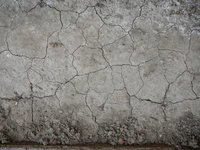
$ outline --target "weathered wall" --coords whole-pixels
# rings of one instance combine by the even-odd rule
[[[114,144],[129,144],[162,143],[178,145],[200,146],[200,31],[200,0],[165,0],[161,1],[153,0],[72,0],[34,0],[30,1],[22,0],[0,0],[0,134],[1,143],[16,141],[14,142],[29,141],[45,144],[107,143]]]
[[[55,145],[47,146],[42,146],[34,145],[28,144],[30,145],[0,145],[0,150],[173,150],[175,149],[171,146],[164,146],[164,147],[160,145],[160,146],[126,146],[116,146],[100,145],[90,145],[88,146],[84,145],[62,146],[53,146]],[[187,148],[186,148],[182,148],[182,150],[192,150]]]

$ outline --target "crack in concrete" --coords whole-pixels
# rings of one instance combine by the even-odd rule
[[[27,73],[27,77],[30,84],[31,96],[30,94],[31,104],[31,111],[32,117],[31,115],[32,123],[34,123],[34,114],[33,101],[33,85],[31,81],[30,80],[28,72]]]
[[[0,7],[7,1],[5,0],[0,4]]]
[[[40,3],[38,3],[34,6],[28,10],[23,10],[21,5],[18,0],[15,1],[17,2],[19,7],[22,12],[28,13],[35,9],[39,4],[40,6]]]
[[[101,135],[100,128],[102,125],[102,116],[98,116],[93,108],[98,108],[104,114],[109,113],[109,109],[114,112],[116,108],[108,108],[110,104],[109,100],[115,97],[115,92],[123,92],[126,96],[125,100],[127,100],[125,106],[130,117],[136,114],[133,113],[135,106],[133,106],[134,100],[130,98],[136,99],[144,105],[147,103],[151,106],[157,106],[161,111],[162,116],[156,117],[149,115],[150,119],[155,121],[150,123],[153,127],[147,129],[152,130],[158,126],[160,119],[164,120],[163,122],[167,124],[172,118],[170,117],[168,107],[173,106],[176,104],[181,104],[185,102],[198,101],[200,98],[195,90],[194,80],[198,73],[193,73],[188,66],[188,58],[191,51],[192,43],[192,33],[197,30],[190,30],[187,36],[189,39],[189,44],[187,52],[177,50],[177,48],[164,48],[160,47],[159,42],[163,39],[159,39],[161,35],[167,36],[169,30],[175,28],[179,25],[177,18],[169,24],[163,21],[158,22],[155,18],[152,17],[150,13],[146,17],[150,22],[151,29],[147,23],[143,25],[140,32],[134,33],[139,39],[134,40],[131,34],[131,30],[136,29],[135,25],[140,22],[140,18],[145,17],[146,13],[146,7],[151,10],[151,5],[148,3],[154,3],[150,0],[145,0],[133,9],[137,9],[138,14],[131,19],[131,27],[127,29],[120,23],[108,23],[98,10],[98,7],[104,7],[104,4],[101,5],[99,0],[95,5],[88,6],[84,5],[80,12],[75,8],[71,8],[64,10],[61,9],[57,6],[42,0],[27,9],[17,0],[19,11],[19,13],[25,14],[25,19],[15,26],[15,21],[17,21],[18,14],[15,14],[13,18],[10,22],[11,24],[9,27],[5,25],[0,26],[0,28],[7,28],[9,29],[5,37],[5,44],[7,48],[0,51],[0,55],[1,55],[7,52],[17,58],[30,60],[30,64],[20,75],[15,76],[6,68],[0,68],[0,73],[4,71],[8,76],[14,80],[25,75],[27,76],[30,90],[29,96],[25,97],[21,94],[15,93],[16,96],[10,98],[1,96],[0,100],[8,102],[16,101],[17,104],[21,100],[31,101],[31,119],[32,123],[36,123],[37,117],[37,111],[35,103],[37,99],[42,100],[46,98],[51,98],[57,100],[59,110],[62,111],[62,114],[66,113],[65,107],[62,105],[63,99],[60,99],[58,91],[64,86],[70,84],[73,88],[76,94],[84,97],[85,108],[89,113],[89,118],[98,126],[96,133],[91,133],[97,135],[97,143]],[[54,31],[45,36],[45,52],[44,56],[39,55],[31,57],[25,54],[16,54],[11,49],[11,44],[8,39],[10,38],[12,32],[23,26],[26,22],[28,15],[38,8],[46,7],[52,9],[51,11],[55,10],[59,24]],[[166,83],[165,89],[163,89],[164,95],[160,102],[156,101],[152,98],[142,98],[137,94],[143,89],[146,84],[146,81],[141,70],[142,66],[150,63],[157,59],[168,59],[164,52],[177,54],[180,64],[184,69],[184,71],[170,72],[173,76],[172,82],[168,77],[167,72],[174,66],[169,66],[164,62],[161,63],[161,69],[163,76],[161,84]],[[59,33],[55,36],[61,44],[64,50],[70,58],[68,65],[72,68],[73,72],[74,73],[68,72],[69,67],[67,65],[65,75],[72,74],[72,76],[64,78],[62,81],[56,81],[58,77],[44,64],[48,62],[47,58],[51,50],[49,46],[50,39],[55,33]],[[99,56],[105,61],[105,65],[99,69],[96,68],[83,74],[76,65],[76,53],[84,47],[92,52],[96,49],[101,52]],[[106,52],[106,47],[115,44],[126,37],[130,38],[130,42],[127,44],[133,44],[133,47],[129,53],[128,58],[128,62],[113,65]],[[192,77],[189,88],[187,88],[195,97],[183,98],[179,101],[168,100],[167,97],[171,95],[170,91],[184,73],[189,73]],[[72,25],[80,30],[80,34],[83,38],[83,43],[72,50],[62,43],[61,33],[68,29],[71,30]],[[89,17],[81,21],[81,17],[85,15],[90,8],[92,11],[92,15],[99,19],[99,24],[95,26],[94,32],[95,32],[94,42],[90,42],[90,38],[87,34],[87,30],[79,26],[78,23],[82,21],[86,22],[90,19]],[[48,85],[55,83],[55,85],[50,94],[38,95],[34,88],[35,87],[43,89],[32,81],[30,75],[32,71],[41,78],[41,81]],[[125,76],[132,71],[123,72],[123,67],[134,67],[136,75],[138,73],[138,80],[141,80],[141,85],[137,85],[136,93],[132,94],[126,81],[129,78]],[[107,74],[106,69],[110,69],[108,74],[110,80],[109,84],[102,82],[102,85],[92,85],[90,81],[93,74],[105,71]],[[88,97],[91,91],[97,94],[102,95],[100,105],[96,106],[91,106],[90,101]],[[109,34],[109,32],[116,32],[120,29],[119,34],[112,34],[115,36],[111,41],[101,42],[101,34]],[[41,61],[42,61],[40,65],[43,70],[45,70],[44,74],[36,69],[33,66],[33,61]],[[73,20],[66,23],[65,17],[65,13],[69,12],[74,13]],[[134,61],[130,59],[140,55],[144,57],[144,61],[140,61],[134,65]],[[144,53],[154,48],[155,52],[150,59],[146,57]],[[135,56],[134,52],[138,52],[135,50],[140,48],[140,45],[145,51]],[[138,141],[140,132],[134,127],[134,135]],[[80,88],[82,83],[88,84],[86,91],[81,91]],[[82,77],[86,75],[86,81],[75,84],[81,80],[81,78],[76,81],[76,77]],[[0,8],[7,2],[5,0],[0,3]],[[153,45],[151,45],[151,36],[156,38],[156,42],[153,38]],[[76,109],[69,113],[77,115]],[[140,133],[148,134],[144,128]],[[158,132],[156,130],[157,137],[157,141],[160,141]],[[26,62],[22,61],[22,66],[26,67]],[[10,120],[14,121],[11,114],[9,114]],[[111,31],[109,30],[109,28],[119,27]],[[147,33],[146,30],[152,30],[153,29],[152,33]],[[94,63],[102,64],[98,61],[94,59]],[[102,88],[110,86],[110,88],[106,90]],[[119,67],[115,73],[114,67]],[[18,127],[23,127],[15,121]],[[116,103],[123,103],[123,99]],[[106,77],[102,77],[101,80],[106,80]],[[120,11],[117,17],[121,17]],[[113,17],[109,13],[107,17]],[[138,108],[138,116],[141,108]],[[112,113],[108,115],[119,115]],[[143,46],[142,43],[145,39],[145,43]],[[33,79],[38,80],[34,75]],[[162,28],[162,24],[167,27]],[[124,55],[119,52],[119,56]],[[48,73],[50,77],[45,77]],[[94,86],[99,86],[100,90],[97,88]],[[53,105],[50,101],[48,105]],[[51,56],[55,58],[60,56]],[[48,65],[54,66],[54,63]],[[158,9],[159,5],[155,5]],[[153,89],[158,91],[161,89]],[[67,7],[67,4],[62,4]],[[122,18],[125,17],[123,13]],[[90,46],[91,43],[95,45]],[[138,121],[137,124],[142,123]],[[168,40],[174,40],[173,38]],[[117,77],[113,76],[117,74]],[[47,86],[46,88],[52,88]],[[145,120],[143,125],[145,126]],[[148,28],[143,31],[143,29]],[[68,38],[67,36],[63,38]]]
[[[107,24],[99,14],[97,10],[96,11],[96,6],[94,6],[94,9],[96,13],[103,23],[103,24],[115,27],[116,26],[121,28],[124,32],[129,33],[120,25]]]
[[[133,28],[134,22],[135,22],[137,18],[141,17],[142,13],[142,10],[145,5],[145,0],[144,0],[143,4],[140,6],[139,11],[139,15],[134,18],[132,22],[131,28],[128,32],[129,35],[130,32]],[[147,1],[148,1],[149,0],[147,0]]]

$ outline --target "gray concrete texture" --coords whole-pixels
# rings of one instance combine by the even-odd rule
[[[31,145],[27,146],[23,145],[24,146],[11,145],[13,146],[9,145],[11,146],[0,146],[0,150],[176,150],[172,147],[168,146],[150,146],[152,147],[146,146],[113,146],[103,145],[99,145],[93,146],[95,145],[86,146],[80,145],[82,146],[41,146]],[[189,150],[184,148],[184,149],[181,150]]]
[[[34,142],[45,145],[64,144],[81,144],[104,143],[115,145],[125,145],[159,143],[171,145],[200,147],[200,0],[84,0],[0,0],[0,139],[1,143],[18,142]]]

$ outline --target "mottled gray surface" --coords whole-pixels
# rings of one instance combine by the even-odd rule
[[[129,144],[162,143],[172,145],[200,147],[200,0],[194,0],[99,0],[34,0],[30,1],[24,0],[0,0],[0,134],[0,142],[4,143],[13,142],[34,142],[46,145],[51,144],[83,144],[90,143]]]
[[[118,146],[114,147],[108,146],[94,146],[96,145],[90,146],[42,146],[44,147],[40,146],[33,145],[29,146],[20,146],[15,145],[11,146],[4,146],[0,147],[0,150],[174,150],[174,148],[172,147],[167,146],[163,147],[164,146],[144,147],[139,146],[135,147],[124,147]],[[185,148],[181,150],[188,150]]]

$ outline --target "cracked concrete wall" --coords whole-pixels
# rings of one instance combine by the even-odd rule
[[[45,144],[109,143],[114,144],[130,144],[163,143],[173,145],[183,145],[195,147],[200,147],[200,12],[200,0],[168,0],[164,1],[152,0],[83,0],[79,1],[73,0],[34,0],[30,1],[22,0],[0,0],[0,123],[0,139],[1,143],[12,142],[35,142]]]

